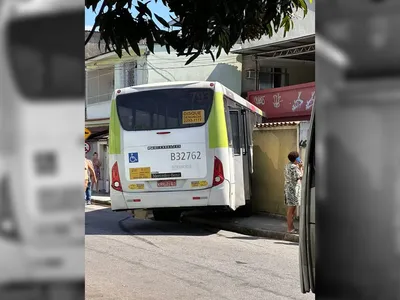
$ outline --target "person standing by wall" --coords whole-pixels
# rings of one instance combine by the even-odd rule
[[[301,180],[303,175],[302,166],[302,162],[299,155],[298,151],[293,151],[288,154],[289,163],[285,166],[284,173],[284,181],[285,179],[284,188],[285,204],[287,207],[287,217],[288,233],[297,233],[293,223],[296,212],[296,208],[300,205],[301,195]]]
[[[101,165],[102,165],[97,152],[94,152],[92,159],[92,163],[94,168],[95,174],[97,179],[95,183],[91,184],[96,188],[92,189],[97,192],[99,192],[98,181],[99,180],[101,179],[100,174],[100,169]]]

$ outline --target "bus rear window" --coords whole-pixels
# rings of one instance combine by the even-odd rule
[[[27,100],[38,101],[63,99],[84,101],[85,89],[84,50],[82,44],[82,28],[84,28],[84,13],[82,9],[60,13],[20,18],[14,20],[9,23],[7,29],[7,57],[15,85],[18,90]]]
[[[213,98],[214,90],[206,88],[174,88],[170,89],[162,89],[124,94],[117,96],[116,101],[118,114],[122,128],[127,131],[156,130],[172,129],[194,127],[202,126],[206,123],[210,113],[213,102]]]

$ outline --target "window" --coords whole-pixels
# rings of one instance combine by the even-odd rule
[[[114,90],[114,67],[109,68],[111,67],[97,70],[92,70],[86,71],[87,78],[86,79],[86,94],[87,104],[94,104],[102,102],[110,101],[112,97]]]
[[[272,88],[276,88],[280,87],[287,86],[289,82],[288,79],[288,74],[286,69],[276,68],[265,68],[260,70],[259,75],[259,88],[260,90]]]
[[[233,146],[234,154],[239,155],[241,154],[241,146],[240,133],[239,116],[239,112],[237,111],[230,111],[230,118],[232,133]]]
[[[117,105],[117,110],[122,128],[127,131],[154,130],[159,130],[194,127],[202,126],[206,123],[210,113],[213,102],[213,98],[214,90],[207,88],[172,88],[168,89],[161,89],[118,95],[116,99]],[[192,119],[194,121],[188,122],[184,122],[184,113],[189,111],[200,111],[200,117]]]
[[[28,99],[38,101],[60,99],[83,101],[85,94],[84,52],[81,45],[78,41],[81,37],[76,35],[84,25],[83,10],[64,12],[59,14],[43,15],[21,19],[11,22],[7,29],[7,44],[8,56],[13,77],[19,91]]]

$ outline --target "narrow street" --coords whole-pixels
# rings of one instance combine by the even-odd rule
[[[158,299],[173,300],[185,299],[202,300],[244,299],[249,300],[272,299],[314,299],[314,295],[304,295],[300,293],[298,258],[298,245],[293,243],[245,236],[230,232],[202,229],[191,225],[157,222],[150,220],[135,220],[126,213],[116,213],[107,208],[99,206],[88,206],[86,210],[86,299],[123,299],[154,300]]]

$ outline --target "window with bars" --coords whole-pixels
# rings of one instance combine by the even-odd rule
[[[133,86],[135,85],[135,71],[137,64],[136,62],[128,62],[130,63],[126,63],[123,65],[123,69],[124,87]]]
[[[259,72],[259,89],[261,90],[266,89],[283,87],[288,85],[289,83],[289,75],[287,71],[287,69],[279,68],[262,68]]]
[[[87,104],[94,104],[111,100],[112,94],[114,90],[114,67],[104,68],[106,69],[94,70],[86,71],[86,94]]]

